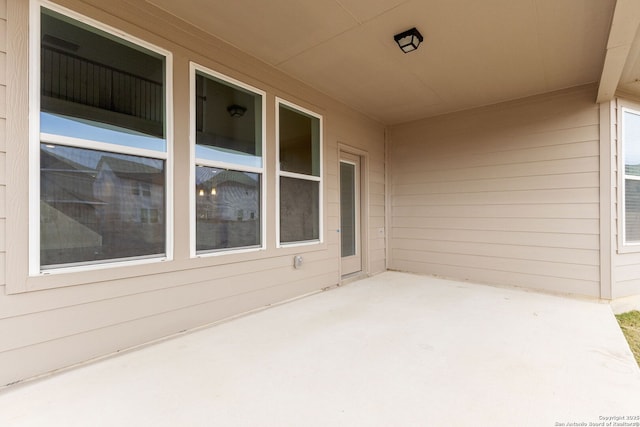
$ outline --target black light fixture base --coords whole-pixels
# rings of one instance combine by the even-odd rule
[[[408,53],[413,51],[417,49],[420,44],[423,40],[423,37],[419,31],[415,27],[398,34],[394,35],[394,39],[400,48],[404,53]]]

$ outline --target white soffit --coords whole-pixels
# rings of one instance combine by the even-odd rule
[[[266,62],[336,99],[386,124],[393,124],[594,82],[600,77],[615,0],[311,0],[307,1],[293,0],[214,2],[206,0],[147,0],[148,2]],[[415,25],[426,38],[417,51],[404,55],[393,42],[393,35]]]
[[[638,37],[638,27],[640,23],[640,2],[636,0],[618,0],[616,4],[607,45],[606,55],[600,80],[597,101],[604,102],[612,99],[618,89],[633,93],[640,94],[640,85],[636,82],[640,77],[637,61],[639,56],[640,44]]]
[[[357,24],[352,15],[334,0],[297,1],[293,0],[214,1],[206,0],[148,0],[148,2],[256,57],[270,64],[274,65],[325,40],[336,36]]]
[[[359,0],[335,0],[340,4],[360,23],[365,22],[404,3],[408,3],[408,0],[369,0],[365,1]]]

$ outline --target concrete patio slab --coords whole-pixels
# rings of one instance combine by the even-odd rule
[[[511,289],[499,288],[400,273],[390,272],[197,331],[0,392],[0,426],[470,426],[516,426],[611,425],[640,424],[640,373],[608,304]]]

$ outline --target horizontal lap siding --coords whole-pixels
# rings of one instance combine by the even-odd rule
[[[379,230],[385,228],[385,173],[384,146],[379,146],[369,151],[369,172],[368,176],[369,182],[369,227],[368,231],[369,239],[369,270],[370,274],[375,274],[386,270],[387,266],[386,262],[386,242],[384,233],[379,233]]]
[[[288,265],[248,274],[237,274],[231,277],[219,279],[207,278],[203,273],[198,281],[190,283],[178,283],[174,286],[161,289],[57,308],[31,313],[27,316],[16,316],[5,319],[0,324],[0,336],[6,337],[0,344],[0,356],[5,352],[30,346],[34,344],[112,326],[117,318],[117,323],[134,322],[141,319],[210,304],[224,300],[231,304],[246,300],[256,301],[256,294],[263,293],[268,305],[282,300],[278,295],[269,296],[268,289],[276,290],[291,283],[297,283],[298,293],[293,288],[288,298],[320,289],[336,280],[332,260],[324,259],[316,262],[308,262],[304,273],[290,274]],[[198,325],[182,325],[177,323],[165,331],[165,335]],[[207,323],[227,317],[228,313],[211,312]],[[24,331],[20,334],[10,334],[16,330]],[[216,273],[211,269],[209,277]],[[51,322],[53,315],[57,321]],[[236,310],[235,314],[242,312]]]
[[[367,233],[368,245],[364,260],[367,265],[362,268],[370,274],[376,274],[386,270],[386,256],[385,247],[386,243],[384,233],[379,233],[379,229],[384,228],[385,224],[385,151],[384,144],[371,144],[371,141],[379,140],[380,135],[377,130],[372,128],[368,132],[348,126],[343,128],[336,138],[341,145],[340,150],[364,156],[364,167],[365,179],[367,184],[362,190],[368,190],[366,195],[368,215]],[[327,233],[338,238],[339,222],[339,217],[335,217],[338,221],[331,227],[327,227]],[[336,188],[334,204],[339,212],[339,194]],[[338,165],[336,161],[334,172],[338,183]]]
[[[119,0],[108,2],[89,2],[101,7],[95,9],[80,1],[63,1],[64,5],[114,24],[126,31],[167,47],[174,53],[175,143],[175,189],[191,188],[188,178],[188,164],[181,164],[189,158],[188,133],[188,108],[180,108],[187,99],[189,58],[267,90],[267,152],[265,156],[267,191],[267,249],[259,252],[194,260],[188,260],[188,204],[176,202],[175,260],[167,264],[149,266],[147,275],[107,281],[96,272],[94,282],[33,292],[7,294],[5,287],[5,252],[16,244],[7,246],[5,234],[5,149],[7,143],[5,120],[5,53],[0,51],[0,213],[0,387],[21,380],[139,345],[183,331],[336,285],[340,279],[338,173],[338,143],[350,144],[367,153],[370,183],[370,227],[384,227],[385,168],[384,161],[384,130],[383,126],[292,80],[261,63],[157,10],[152,12],[143,4],[140,9]],[[275,249],[276,205],[274,95],[280,96],[319,112],[324,117],[324,213],[325,241],[322,245]],[[369,240],[369,273],[376,273],[385,270],[385,240],[376,233]],[[27,1],[9,0],[10,16],[24,16]],[[4,1],[0,0],[0,49],[6,43]],[[303,254],[304,261],[302,269],[294,269],[292,261],[295,254]],[[23,209],[15,221],[27,221],[27,212]],[[181,191],[176,191],[176,200],[186,200]],[[56,280],[64,283],[67,275],[59,275]],[[156,33],[161,28],[167,38]]]
[[[521,286],[557,292],[599,296],[599,108],[594,102],[594,88],[590,86],[397,126],[391,129],[389,141],[391,184],[390,268],[481,282]]]
[[[0,293],[3,293],[3,286],[6,280],[5,269],[6,261],[6,237],[5,233],[6,223],[6,121],[6,94],[7,74],[6,70],[7,24],[7,7],[6,0],[0,0]]]
[[[325,273],[302,279],[281,282],[278,286],[257,290],[240,298],[234,297],[203,301],[198,304],[155,313],[151,316],[138,317],[118,323],[109,322],[108,326],[91,329],[85,328],[75,334],[67,334],[54,338],[37,342],[26,348],[18,348],[0,353],[0,362],[5,366],[10,366],[14,373],[33,373],[33,367],[37,366],[40,373],[55,370],[69,365],[74,359],[70,357],[70,348],[83,357],[75,362],[88,360],[152,341],[175,333],[207,324],[213,321],[230,317],[259,307],[270,301],[274,303],[299,296],[303,292],[311,292],[321,288],[334,278],[332,273]],[[114,317],[113,313],[108,313],[104,316]]]

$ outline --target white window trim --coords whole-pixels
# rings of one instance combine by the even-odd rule
[[[174,228],[173,205],[173,67],[172,53],[122,31],[46,0],[34,0],[30,2],[29,31],[29,203],[29,276],[33,277],[112,268],[169,261],[173,259],[173,232]],[[165,131],[166,151],[162,152],[135,148],[63,136],[40,133],[40,67],[41,11],[43,7],[110,34],[151,51],[164,56],[165,122]],[[96,261],[90,264],[81,264],[42,270],[40,263],[40,142],[57,143],[70,146],[101,150],[116,153],[156,158],[165,161],[165,254],[158,256],[148,256]]]
[[[361,183],[355,186],[354,196],[356,203],[354,204],[355,206],[356,230],[361,229],[361,209],[360,204],[356,201],[360,201]],[[361,174],[360,167],[361,167],[359,163],[355,161],[339,158],[339,168],[341,163],[350,165],[354,167],[354,180],[358,182]],[[355,243],[354,246],[356,255],[360,253],[361,237],[361,230],[356,233]],[[342,230],[342,226],[340,223],[340,244],[342,244],[341,240],[343,231]],[[339,169],[338,174],[338,182],[340,183],[341,176],[341,172]],[[342,152],[341,151],[340,155],[348,153]]]
[[[46,133],[39,134],[39,141],[45,144],[62,145],[70,147],[88,149],[113,153],[145,157],[164,160],[168,160],[169,157],[167,153],[158,151],[120,145],[97,141]]]
[[[619,152],[620,152],[618,169],[619,181],[618,185],[619,189],[619,209],[620,226],[618,231],[619,239],[619,252],[640,251],[640,242],[626,242],[626,179],[636,180],[640,180],[640,177],[630,176],[626,176],[625,159],[626,155],[625,150],[626,131],[625,120],[625,113],[630,113],[640,117],[640,110],[628,107],[620,107],[619,112],[620,133],[619,142]]]
[[[285,248],[316,245],[322,244],[324,240],[324,209],[323,172],[324,168],[323,149],[323,116],[291,102],[285,100],[276,96],[275,101],[276,146],[276,151],[275,155],[276,161],[276,223],[276,248]],[[280,125],[279,116],[280,104],[318,119],[319,121],[319,176],[308,175],[283,171],[280,168],[280,151],[279,147],[280,137]],[[280,242],[280,177],[286,177],[311,181],[319,182],[319,210],[318,214],[319,226],[319,238],[311,240],[292,242]]]
[[[189,118],[190,122],[190,170],[189,174],[190,234],[190,258],[203,258],[266,250],[267,244],[266,215],[267,207],[266,202],[267,198],[266,159],[266,92],[250,85],[191,61],[189,74],[190,82],[189,86],[190,112]],[[262,167],[249,166],[207,159],[196,159],[196,75],[197,71],[261,96],[262,115],[261,113],[261,151]],[[259,246],[220,249],[197,253],[196,245],[196,218],[195,171],[197,165],[216,168],[227,169],[243,172],[257,173],[261,174],[260,214],[261,242]]]

